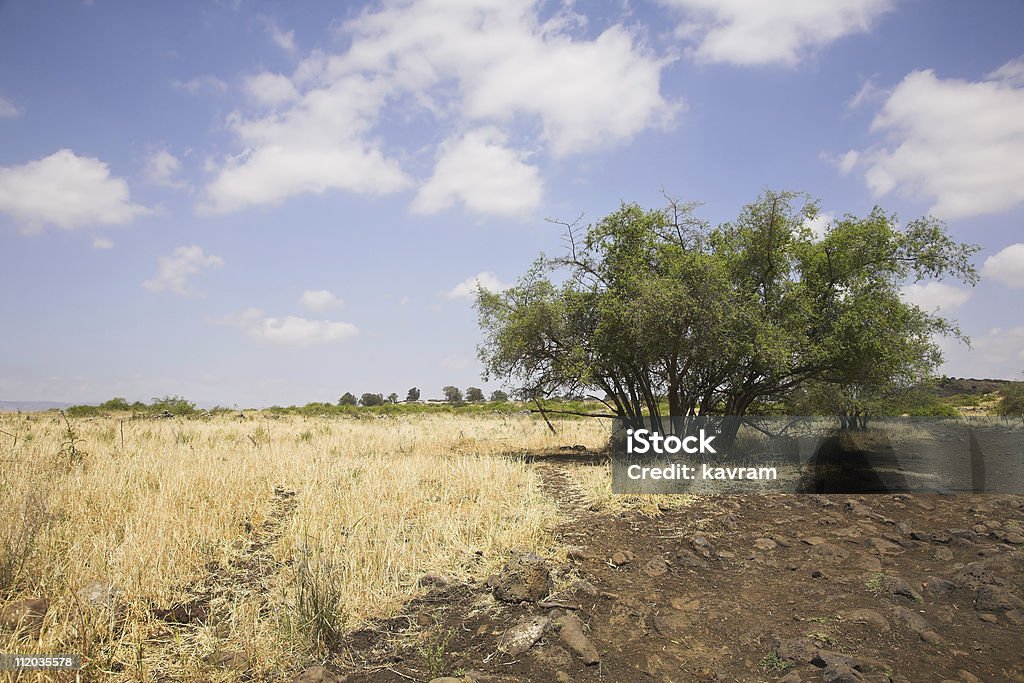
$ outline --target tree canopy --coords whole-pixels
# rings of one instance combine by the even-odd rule
[[[648,210],[630,203],[590,226],[566,225],[567,253],[555,258],[541,257],[514,287],[500,293],[478,289],[476,304],[485,339],[478,350],[488,378],[501,378],[527,396],[545,397],[560,393],[598,392],[614,416],[638,423],[643,414],[659,425],[663,414],[702,419],[717,415],[740,416],[790,395],[796,389],[816,381],[855,395],[912,384],[930,375],[942,360],[936,336],[962,337],[954,322],[903,300],[899,293],[905,282],[950,277],[972,284],[978,279],[970,258],[978,247],[955,242],[940,221],[925,216],[900,227],[896,217],[876,208],[864,217],[848,215],[832,221],[822,236],[814,234],[808,224],[817,215],[818,205],[801,193],[768,192],[742,210],[736,220],[714,227],[695,217],[696,205],[669,201],[667,208]]]

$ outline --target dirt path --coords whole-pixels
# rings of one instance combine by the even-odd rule
[[[386,668],[350,674],[348,681],[427,681],[443,673],[475,681],[875,681],[1024,681],[1024,535],[1024,496],[736,496],[698,499],[692,506],[649,518],[632,513],[601,514],[588,510],[569,468],[582,466],[552,459],[535,463],[568,520],[557,530],[564,543],[578,548],[564,567],[550,564],[557,595],[513,604],[495,600],[488,585],[442,587],[412,606],[402,624],[406,639],[388,650]],[[600,661],[588,666],[546,618],[556,619],[569,612],[578,618]],[[535,645],[515,655],[497,650],[517,625],[531,618],[545,627]]]

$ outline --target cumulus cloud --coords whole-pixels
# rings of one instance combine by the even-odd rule
[[[191,295],[197,293],[191,286],[187,279],[203,270],[221,267],[224,262],[220,257],[213,255],[207,255],[198,245],[177,247],[172,254],[159,259],[157,276],[143,282],[143,287],[152,292],[166,291],[180,295]]]
[[[259,103],[271,107],[275,107],[293,101],[298,98],[298,92],[290,79],[286,76],[279,74],[267,72],[262,72],[246,79],[245,84],[246,92]]]
[[[231,114],[226,125],[236,136],[242,153],[219,162],[207,190],[206,211],[225,212],[263,204],[276,204],[293,195],[339,190],[363,194],[384,194],[401,190],[413,184],[376,128],[383,117],[395,115],[416,119],[421,130],[432,123],[464,130],[487,129],[485,137],[474,131],[440,149],[439,162],[473,144],[486,148],[494,162],[513,172],[512,181],[529,187],[528,201],[533,202],[540,182],[495,128],[525,117],[536,122],[539,135],[525,144],[545,147],[557,156],[595,149],[626,140],[648,127],[669,124],[681,106],[662,98],[659,79],[667,60],[651,55],[623,25],[613,25],[592,39],[574,36],[572,17],[563,9],[544,22],[539,17],[539,0],[492,0],[476,3],[454,3],[449,0],[397,1],[363,13],[341,26],[349,48],[336,55],[314,50],[289,76],[261,73],[245,81],[248,94],[264,111]],[[483,206],[466,195],[473,190],[492,191],[484,182],[472,186],[441,173],[417,200],[416,210],[458,201]]]
[[[913,71],[895,87],[871,125],[871,131],[886,137],[882,144],[860,154],[866,168],[865,177],[869,188],[877,198],[895,190],[907,196],[928,198],[933,201],[930,211],[938,217],[949,219],[1009,210],[1024,201],[1024,87],[1019,78],[1020,64],[1018,59],[998,69],[982,81],[974,82],[957,79],[940,79],[933,70]]]
[[[300,305],[313,312],[321,312],[342,307],[345,304],[343,300],[327,290],[307,290],[302,293],[299,300]]]
[[[478,286],[488,291],[495,292],[499,292],[510,288],[512,285],[501,282],[493,272],[487,271],[469,277],[465,280],[457,285],[447,292],[448,299],[463,299],[472,300],[476,295]]]
[[[993,255],[988,257],[983,264],[982,273],[985,277],[989,277],[1013,288],[1024,288],[1024,243],[1016,243],[1005,248]]]
[[[112,249],[114,247],[114,243],[111,239],[97,236],[92,238],[92,244],[93,248],[104,250]]]
[[[111,176],[108,165],[96,158],[80,156],[68,149],[62,149],[46,157],[17,166],[0,167],[0,212],[9,214],[27,231],[36,231],[47,225],[69,230],[87,226],[125,224],[150,210],[130,201],[129,188],[125,180]]]
[[[832,0],[825,2],[814,0],[788,0],[784,2],[766,2],[762,0],[661,0],[663,4],[680,11],[683,18],[677,32],[680,37],[695,44],[690,53],[696,61],[710,63],[726,63],[745,66],[773,64],[793,66],[816,50],[847,35],[868,31],[879,16],[892,8],[894,0]]]
[[[217,320],[216,323],[241,329],[250,337],[258,341],[277,346],[285,347],[300,348],[337,343],[350,339],[358,334],[358,328],[350,323],[325,320],[314,320],[296,316],[270,317],[258,308],[250,308],[241,313]]]
[[[902,288],[901,295],[905,302],[916,305],[926,311],[932,312],[938,310],[947,313],[963,305],[971,297],[971,292],[966,289],[934,281],[922,283],[913,283]]]
[[[181,170],[181,161],[175,156],[166,150],[161,150],[154,151],[147,159],[145,170],[146,179],[153,184],[174,189],[181,189],[188,184],[176,177]]]
[[[413,211],[419,213],[434,213],[447,208],[457,201],[461,202],[473,213],[503,215],[522,215],[534,210],[540,205],[543,193],[543,185],[538,168],[523,162],[522,154],[508,147],[506,138],[498,129],[489,127],[472,131],[443,145],[433,175],[420,189],[412,206]]]
[[[22,114],[22,110],[9,100],[3,97],[0,97],[0,118],[16,118]]]
[[[820,240],[825,236],[828,226],[835,218],[834,213],[824,212],[820,212],[815,217],[804,222],[805,227],[809,228],[816,239]]]

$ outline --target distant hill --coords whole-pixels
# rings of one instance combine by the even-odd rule
[[[41,401],[0,401],[0,412],[15,412],[19,411],[28,412],[42,411],[54,409],[63,409],[73,404],[65,402]]]
[[[937,389],[938,395],[944,398],[959,395],[980,395],[993,392],[1021,382],[1010,380],[994,379],[956,378],[947,378],[938,384]]]

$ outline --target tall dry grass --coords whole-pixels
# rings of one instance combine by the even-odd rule
[[[554,449],[565,442],[598,446],[607,437],[600,423],[565,421],[556,437],[543,423],[526,416],[465,417],[424,415],[376,420],[314,418],[179,420],[62,419],[52,414],[1,417],[0,439],[0,606],[27,596],[46,597],[51,605],[38,643],[0,632],[0,652],[79,653],[85,658],[84,678],[98,680],[221,680],[281,676],[326,655],[352,629],[395,613],[418,589],[416,579],[426,571],[477,579],[493,571],[512,547],[551,553],[557,513],[554,503],[540,491],[538,475],[516,454]],[[209,615],[201,622],[175,626],[157,618],[155,611],[189,603],[200,600]],[[93,602],[81,590],[92,586]]]

